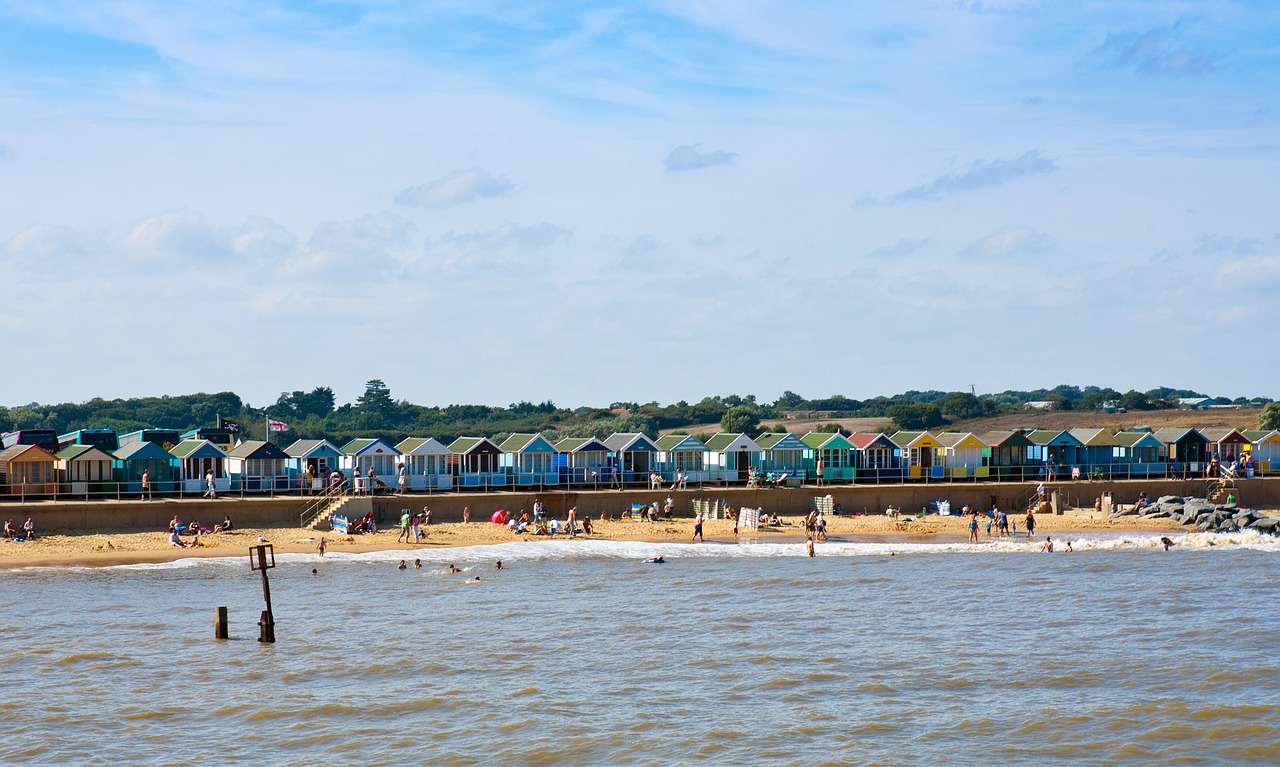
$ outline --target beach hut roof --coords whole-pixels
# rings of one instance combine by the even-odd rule
[[[227,453],[210,441],[203,439],[188,439],[181,442],[170,451],[171,455],[177,458],[186,459],[222,458],[227,457]]]
[[[1251,429],[1240,432],[1253,444],[1258,444],[1276,441],[1280,441],[1280,431],[1275,430]]]
[[[993,448],[1014,447],[1026,447],[1034,445],[1022,431],[994,431],[979,435],[979,438],[988,445]]]
[[[779,433],[765,433],[756,438],[756,442],[761,449],[769,451],[796,450],[805,450],[806,444],[797,437],[788,432]]]
[[[449,455],[453,452],[440,441],[430,437],[424,438],[411,437],[403,440],[394,447],[404,455]]]
[[[972,433],[966,433],[944,432],[934,436],[941,445],[949,449],[986,448],[988,445]]]
[[[498,446],[503,453],[555,453],[555,447],[544,437],[540,434],[518,433],[511,435]]]
[[[1089,447],[1113,447],[1121,445],[1110,430],[1096,428],[1074,428],[1069,430],[1072,436],[1084,446]]]
[[[1028,438],[1038,446],[1055,446],[1080,447],[1084,444],[1067,430],[1035,429],[1027,434]]]
[[[17,461],[29,461],[50,462],[55,461],[55,456],[37,445],[15,445],[0,452],[0,463],[7,463]]]
[[[459,437],[452,442],[449,446],[449,450],[456,454],[464,455],[477,450],[483,450],[489,452],[500,452],[498,446],[486,438],[482,437]]]
[[[1164,447],[1165,444],[1150,432],[1144,431],[1123,431],[1114,435],[1114,438],[1120,446],[1132,448],[1153,447]]]
[[[603,442],[594,438],[568,437],[570,438],[563,438],[555,443],[556,452],[565,453],[604,452],[609,452],[609,447]]]
[[[655,442],[642,433],[614,433],[604,440],[604,444],[613,452],[657,452],[659,449]]]
[[[1183,441],[1186,437],[1194,435],[1199,441],[1208,442],[1198,430],[1192,427],[1168,427],[1157,430],[1153,435],[1164,444],[1173,444]]]
[[[93,445],[77,445],[68,446],[55,454],[56,458],[66,461],[91,461],[114,460],[115,456]]]
[[[227,455],[232,458],[247,460],[285,459],[289,456],[281,449],[272,443],[266,441],[248,440],[242,442],[232,449]]]
[[[147,441],[139,441],[125,444],[113,453],[117,459],[126,460],[169,460],[173,458],[172,454],[153,442]]]
[[[1223,428],[1217,427],[1200,429],[1200,433],[1210,442],[1217,444],[1241,444],[1249,442],[1248,438],[1243,435],[1239,430],[1232,428]]]
[[[657,441],[657,445],[659,449],[665,452],[689,452],[706,451],[707,447],[703,442],[690,435],[672,435],[661,436]]]
[[[283,449],[287,456],[294,458],[327,457],[339,457],[343,455],[342,450],[326,439],[300,439]]]
[[[348,456],[381,455],[400,455],[398,450],[380,438],[359,438],[349,441],[341,450]]]
[[[926,431],[916,431],[912,432],[904,431],[899,431],[890,437],[890,440],[897,446],[901,448],[931,448],[942,447],[941,443],[931,434]]]
[[[882,433],[853,433],[848,438],[849,442],[857,449],[864,450],[874,447],[890,448],[891,449],[897,447],[891,439],[886,435]]]
[[[760,445],[745,434],[741,433],[718,433],[708,439],[705,443],[706,449],[712,452],[722,453],[748,451],[757,452],[761,449]]]
[[[838,432],[810,432],[799,439],[810,448],[819,449],[851,449],[853,445],[848,438]]]

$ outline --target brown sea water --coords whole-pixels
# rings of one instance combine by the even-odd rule
[[[798,545],[695,546],[562,541],[408,553],[424,560],[423,570],[396,570],[397,553],[289,558],[271,573],[279,642],[271,647],[255,642],[262,592],[245,559],[97,569],[40,569],[0,572],[6,608],[0,620],[1,764],[535,765],[1280,764],[1280,611],[1276,598],[1280,546],[1248,536],[1186,536],[1167,554],[1149,536],[1084,538],[1073,553],[1041,554],[1025,543],[1000,545],[842,543],[826,545],[810,560]],[[230,606],[233,640],[212,639],[214,607]],[[640,561],[660,552],[665,566]],[[467,572],[443,572],[452,561]]]

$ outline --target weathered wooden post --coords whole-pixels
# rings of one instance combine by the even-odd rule
[[[275,567],[273,545],[269,544],[261,544],[250,549],[251,570],[261,571],[264,599],[267,608],[262,612],[259,624],[260,630],[259,643],[275,643],[274,623],[267,570]]]
[[[228,608],[225,606],[220,606],[216,608],[215,630],[215,639],[225,640],[229,638],[228,627]]]

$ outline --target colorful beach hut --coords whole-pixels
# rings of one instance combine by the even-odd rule
[[[1255,471],[1263,475],[1280,473],[1280,431],[1272,430],[1245,430],[1241,433],[1250,440],[1250,455],[1255,465]]]
[[[226,491],[230,489],[230,478],[227,465],[228,454],[220,447],[206,439],[185,439],[169,451],[179,461],[182,489],[188,493],[204,493],[207,489],[206,475],[212,473],[217,491]]]
[[[1114,466],[1127,464],[1123,447],[1111,430],[1094,428],[1074,428],[1069,430],[1073,437],[1081,443],[1082,463],[1080,467],[1080,477],[1084,479],[1110,477]]]
[[[989,476],[998,479],[1020,481],[1037,477],[1039,467],[1032,464],[1029,451],[1035,444],[1021,431],[997,431],[981,434],[979,438],[988,445],[988,460]]]
[[[403,440],[394,447],[402,454],[402,464],[406,468],[408,489],[417,490],[449,490],[452,486],[452,474],[450,464],[453,453],[448,447],[434,438],[425,438],[411,437]]]
[[[1166,447],[1167,460],[1171,465],[1170,469],[1176,473],[1184,471],[1195,473],[1202,471],[1210,456],[1209,441],[1195,428],[1168,427],[1156,430],[1153,435]]]
[[[508,478],[501,470],[500,459],[502,452],[496,444],[484,437],[459,437],[448,446],[452,454],[451,465],[459,487],[472,487],[505,486]]]
[[[899,448],[908,476],[912,479],[940,478],[944,476],[943,445],[933,435],[926,431],[899,431],[889,438]]]
[[[649,474],[657,468],[656,456],[659,449],[654,441],[642,433],[614,433],[604,440],[604,444],[608,447],[613,464],[620,472],[623,483],[647,482]]]
[[[88,444],[72,444],[57,452],[57,478],[63,492],[87,497],[94,494],[114,494],[117,490],[114,468],[115,456],[101,448]]]
[[[1218,457],[1221,464],[1228,465],[1233,461],[1238,461],[1244,453],[1250,450],[1251,442],[1241,431],[1231,428],[1203,428],[1198,430],[1207,441],[1210,452],[1210,459],[1214,454]]]
[[[340,448],[326,439],[300,439],[284,448],[284,452],[288,457],[286,461],[286,472],[296,478],[302,478],[301,482],[305,485],[305,478],[309,473],[312,478],[309,490],[322,491],[328,486],[330,474],[341,467],[344,454]]]
[[[1028,454],[1033,466],[1038,466],[1039,476],[1051,481],[1072,477],[1071,468],[1079,469],[1084,463],[1083,443],[1068,431],[1062,430],[1038,429],[1028,432],[1027,436],[1034,444]]]
[[[123,491],[130,493],[142,493],[141,479],[145,471],[148,475],[153,493],[173,492],[177,490],[180,479],[180,472],[177,459],[164,448],[152,441],[145,440],[126,443],[113,453],[116,458],[115,467],[117,479],[121,482]]]
[[[804,454],[804,463],[809,476],[820,478],[825,482],[839,483],[852,481],[854,476],[854,466],[855,450],[851,442],[840,432],[811,432],[799,438],[806,447]]]
[[[37,495],[53,495],[57,490],[57,460],[54,454],[37,445],[17,444],[0,451],[0,485],[8,495],[26,496]]]
[[[368,469],[372,466],[376,478],[383,486],[393,489],[397,487],[399,464],[402,456],[394,446],[379,438],[358,438],[350,441],[342,447],[341,466],[350,479],[358,466],[362,476],[367,476]]]
[[[739,433],[719,433],[706,440],[706,472],[708,481],[733,482],[748,482],[750,467],[761,465],[760,456],[761,446],[745,434]]]
[[[988,445],[972,433],[945,432],[934,435],[936,439],[942,446],[940,454],[942,464],[946,476],[956,479],[986,477],[988,472],[984,458]]]
[[[1150,431],[1123,431],[1114,435],[1122,450],[1119,461],[1110,468],[1107,478],[1141,478],[1165,476],[1168,470],[1167,463],[1167,447]]]
[[[287,490],[291,487],[286,465],[289,457],[283,450],[270,442],[257,440],[246,440],[234,447],[227,455],[227,469],[231,478],[232,490],[238,489],[244,492],[264,492],[276,490]]]
[[[231,450],[235,443],[235,437],[237,433],[229,429],[217,427],[201,427],[184,432],[180,437],[184,440],[205,440],[217,446],[225,452]]]
[[[854,433],[847,438],[856,451],[855,481],[876,483],[901,481],[905,474],[902,461],[901,449],[884,433]]]
[[[540,434],[524,434],[519,433],[511,435],[498,446],[501,451],[500,465],[510,478],[514,486],[542,486],[559,484],[559,476],[555,460],[556,449],[552,443]]]
[[[616,476],[617,469],[609,463],[610,450],[603,441],[590,437],[569,437],[557,441],[554,446],[556,450],[555,459],[562,483],[567,484],[613,484],[621,478]]]
[[[761,468],[768,473],[786,473],[789,479],[798,479],[803,482],[807,477],[804,456],[807,446],[800,438],[788,432],[770,432],[759,435],[755,440],[761,451]]]
[[[672,435],[661,436],[656,442],[659,450],[656,456],[660,473],[667,481],[676,481],[679,474],[687,480],[699,482],[706,480],[707,447],[703,442],[690,435]]]

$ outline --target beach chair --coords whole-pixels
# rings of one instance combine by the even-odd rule
[[[349,521],[347,517],[335,515],[329,518],[331,530],[341,535],[348,535]]]
[[[643,520],[646,511],[648,507],[646,504],[638,503],[632,503],[630,506],[630,510],[627,514],[626,518],[632,520]]]

